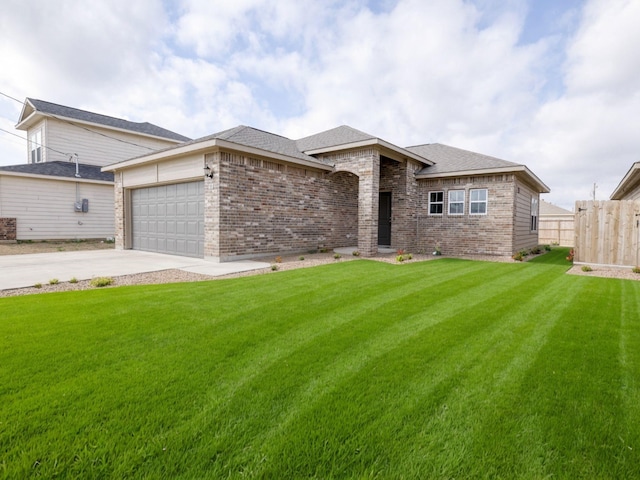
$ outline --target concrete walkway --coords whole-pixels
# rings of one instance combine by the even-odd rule
[[[102,276],[119,276],[173,269],[213,276],[218,276],[269,267],[269,263],[248,260],[233,262],[217,263],[201,259],[131,250],[90,250],[74,252],[63,252],[0,256],[0,290],[29,287],[37,283],[47,284],[53,277],[62,282],[68,281],[72,278],[84,280]]]

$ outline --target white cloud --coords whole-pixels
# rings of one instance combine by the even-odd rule
[[[600,184],[599,195],[604,199],[639,155],[640,60],[634,50],[640,42],[640,3],[633,0],[587,0],[581,11],[579,28],[573,29],[579,1],[557,16],[558,26],[536,30],[527,14],[546,4],[556,13],[559,3],[528,0],[451,0],[366,2],[361,0],[315,2],[251,0],[225,1],[185,0],[169,4],[160,0],[64,1],[9,0],[0,19],[0,55],[6,68],[0,69],[0,91],[22,98],[30,96],[137,121],[149,121],[195,138],[244,123],[295,138],[346,123],[400,145],[441,142],[526,164],[554,190],[549,199],[566,207],[587,196],[594,179]],[[20,110],[0,101],[1,125],[14,125]],[[5,146],[14,143],[1,136],[0,163],[6,163]],[[531,43],[536,34],[549,35]],[[527,44],[521,42],[526,28]]]

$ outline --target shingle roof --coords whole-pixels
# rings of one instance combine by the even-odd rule
[[[303,152],[353,143],[361,141],[370,140],[376,137],[348,126],[344,125],[326,131],[296,140],[297,147]]]
[[[0,173],[3,171],[28,174],[37,175],[42,175],[56,177],[75,178],[76,166],[74,162],[54,161],[32,164],[25,164],[5,166],[0,166]],[[113,182],[115,176],[111,173],[102,172],[101,167],[92,165],[82,164],[78,164],[78,170],[81,178],[85,180],[95,180]]]
[[[407,147],[406,149],[415,153],[436,163],[435,164],[424,168],[416,174],[440,174],[460,172],[464,171],[511,167],[520,166],[518,164],[493,157],[436,143],[437,144],[430,144]]]
[[[27,101],[31,103],[39,112],[46,114],[78,120],[139,133],[183,142],[190,140],[189,138],[174,132],[165,129],[156,125],[146,122],[139,123],[82,110],[32,98],[27,98]]]
[[[209,140],[220,139],[234,143],[292,157],[311,162],[320,163],[326,163],[319,159],[305,154],[298,149],[295,141],[279,135],[274,134],[250,127],[241,125],[231,129],[227,130],[195,140],[190,143],[195,143]]]
[[[552,204],[544,200],[540,200],[539,211],[540,215],[573,215],[574,213],[561,207]]]

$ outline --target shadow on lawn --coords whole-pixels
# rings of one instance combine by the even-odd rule
[[[572,263],[565,258],[569,255],[570,248],[566,247],[555,247],[549,252],[543,255],[537,256],[526,263],[532,263],[548,265],[561,266],[568,268],[572,267]]]

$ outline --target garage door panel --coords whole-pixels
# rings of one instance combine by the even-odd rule
[[[176,184],[138,189],[132,191],[132,237],[134,249],[197,257],[204,257],[204,181]]]

